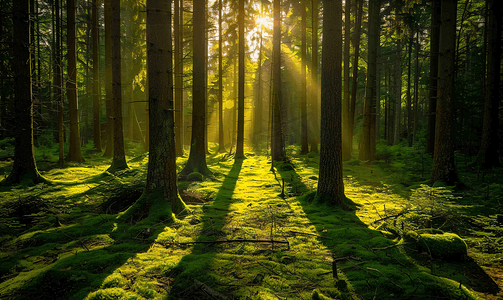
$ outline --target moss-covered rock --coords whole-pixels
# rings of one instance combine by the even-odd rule
[[[203,175],[201,173],[197,172],[193,172],[191,173],[187,176],[187,180],[190,181],[203,181]]]
[[[423,233],[412,231],[407,232],[404,236],[404,240],[413,244],[414,244],[417,250],[431,253],[432,258],[440,258],[448,260],[463,261],[467,258],[467,246],[464,240],[457,235],[452,233],[438,233],[438,231],[430,230],[431,233]]]

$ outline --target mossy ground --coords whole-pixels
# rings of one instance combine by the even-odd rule
[[[142,195],[148,157],[134,147],[129,150],[127,159],[130,169],[114,174],[106,173],[112,159],[102,158],[99,154],[89,155],[83,164],[70,164],[60,170],[51,160],[41,165],[41,174],[51,182],[28,188],[18,187],[4,188],[0,196],[1,237],[0,262],[0,296],[7,298],[28,299],[35,296],[40,299],[220,299],[224,297],[240,299],[471,299],[488,296],[496,284],[502,285],[501,252],[496,252],[498,244],[483,241],[501,237],[501,230],[493,221],[496,204],[485,210],[480,206],[502,195],[500,186],[488,184],[488,199],[478,197],[476,190],[463,191],[470,199],[462,198],[453,206],[468,224],[455,230],[444,226],[443,230],[457,233],[467,241],[469,254],[475,261],[453,262],[430,258],[426,253],[413,252],[399,237],[401,231],[415,228],[398,217],[397,224],[387,223],[387,230],[375,230],[384,219],[409,205],[410,190],[424,178],[413,173],[401,184],[394,174],[399,171],[408,172],[399,159],[386,164],[368,164],[354,160],[343,164],[346,196],[360,206],[354,211],[345,211],[339,208],[311,203],[317,184],[319,158],[316,154],[300,155],[295,147],[287,149],[292,161],[287,167],[277,163],[275,173],[271,172],[269,157],[246,152],[247,159],[237,161],[225,154],[212,153],[208,158],[208,164],[213,174],[202,181],[179,181],[179,190],[189,209],[184,215],[172,216],[168,207],[159,206],[149,218],[136,218],[124,211]],[[177,162],[179,172],[187,158],[179,158]],[[6,174],[10,164],[4,163],[0,170]]]

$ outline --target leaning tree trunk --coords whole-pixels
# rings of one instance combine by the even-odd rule
[[[502,2],[498,0],[489,0],[489,5],[488,9],[489,15],[488,34],[487,83],[485,96],[484,109],[483,129],[482,133],[481,146],[476,161],[479,164],[484,168],[492,168],[500,166],[498,149],[499,147],[499,137],[498,135],[499,121],[498,117],[500,104],[500,78],[501,46],[501,24]]]
[[[198,172],[204,175],[211,173],[206,164],[205,133],[206,120],[205,111],[205,52],[204,48],[205,42],[205,0],[194,0],[193,11],[193,18],[194,22],[193,29],[193,91],[192,133],[191,146],[188,160],[184,168],[181,173],[187,175],[193,172]]]
[[[454,157],[454,148],[455,144],[454,135],[454,87],[455,67],[456,22],[457,4],[457,0],[442,0],[441,9],[440,43],[439,48],[439,77],[437,95],[437,108],[436,131],[433,168],[431,178],[431,184],[439,181],[451,185],[455,184],[458,180],[458,176],[456,171]]]
[[[149,197],[150,202],[146,208],[159,207],[154,201],[159,202],[161,207],[165,201],[170,205],[172,212],[176,214],[184,210],[184,204],[178,193],[177,182],[174,115],[173,108],[173,82],[171,32],[171,17],[169,13],[171,9],[171,2],[160,0],[147,0],[147,30],[149,93],[149,115],[150,127],[149,150],[150,148],[145,195],[156,193],[155,197]]]
[[[76,13],[75,0],[67,0],[67,41],[68,49],[67,56],[68,64],[67,68],[68,72],[67,90],[67,95],[69,106],[70,139],[69,152],[65,159],[68,161],[81,162],[85,161],[81,154],[80,145],[79,121],[78,106],[77,83],[77,67],[76,44],[76,30],[75,15]]]
[[[342,71],[341,67],[342,63],[342,28],[341,24],[342,6],[341,0],[324,0],[323,6],[325,15],[323,25],[322,57],[321,92],[321,137],[319,179],[318,182],[317,197],[318,201],[334,204],[344,205],[344,188],[342,176],[342,136],[341,119],[342,97]]]
[[[14,161],[11,172],[5,181],[6,184],[11,185],[22,183],[32,185],[44,181],[37,169],[34,155],[33,132],[33,106],[32,91],[31,72],[30,41],[31,37],[30,30],[30,5],[29,0],[15,0],[13,4],[13,52],[15,56],[12,62],[13,71],[16,78],[14,85],[15,100],[14,113],[16,119],[15,138]]]
[[[108,170],[113,171],[120,170],[128,168],[125,157],[122,112],[122,96],[121,73],[121,68],[120,17],[120,0],[111,0],[111,28],[112,50],[112,74],[113,116],[114,147],[112,163]]]

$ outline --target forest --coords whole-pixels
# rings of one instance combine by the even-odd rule
[[[0,299],[75,300],[170,299],[503,299],[503,126],[501,65],[503,0],[0,0]]]

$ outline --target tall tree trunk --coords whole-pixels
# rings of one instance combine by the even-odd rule
[[[364,108],[364,114],[362,136],[360,146],[359,159],[363,161],[373,161],[375,158],[375,104],[376,92],[377,50],[379,43],[379,20],[380,0],[370,0],[369,4],[370,6],[369,36],[368,41],[369,48],[366,90]]]
[[[351,159],[351,150],[350,137],[348,136],[353,134],[349,132],[350,104],[350,97],[349,86],[350,76],[349,78],[350,70],[349,66],[350,62],[350,30],[351,26],[350,15],[350,4],[351,0],[345,0],[344,38],[344,89],[342,109],[342,126],[343,130],[342,141],[342,160],[347,161]]]
[[[319,176],[317,194],[317,198],[321,202],[344,205],[344,188],[342,176],[342,137],[341,118],[342,96],[342,80],[341,75],[342,71],[341,67],[342,63],[342,25],[341,27],[342,4],[342,0],[324,0],[323,4],[324,12],[322,51],[321,103],[321,139]]]
[[[416,32],[415,54],[415,67],[414,88],[414,103],[413,136],[413,141],[417,141],[417,137],[416,133],[418,125],[419,101],[419,78],[420,74],[419,65],[419,32],[420,31]]]
[[[106,148],[103,156],[110,157],[113,155],[113,149],[114,145],[113,140],[114,136],[113,123],[113,104],[112,97],[113,99],[112,84],[112,51],[111,28],[111,0],[104,0],[104,12],[105,34],[105,82],[106,104],[106,120],[107,118],[106,127]]]
[[[401,111],[402,75],[402,69],[401,64],[402,56],[401,25],[401,21],[397,16],[396,23],[396,32],[397,38],[396,42],[397,46],[396,49],[394,69],[395,73],[395,79],[394,77],[395,85],[395,110],[394,133],[394,143],[395,145],[400,142],[401,120]],[[399,5],[395,8],[396,14],[398,16],[401,14],[401,6]]]
[[[60,0],[55,0],[55,26],[54,30],[55,40],[54,51],[53,49],[55,59],[53,69],[54,73],[53,82],[53,91],[57,105],[57,123],[59,159],[59,163],[62,164],[64,160],[64,138],[63,115],[63,101],[64,101],[62,76],[63,70],[62,70],[61,47],[61,27],[60,4]]]
[[[257,71],[257,89],[256,104],[254,120],[254,143],[257,150],[260,150],[260,146],[262,141],[263,123],[263,89],[262,85],[263,71],[262,67],[263,41],[263,24],[260,26],[259,53]],[[263,14],[263,4],[261,4],[260,18]]]
[[[502,12],[502,2],[497,0],[488,0],[488,10],[489,14],[488,19],[488,43],[487,74],[487,86],[484,87],[486,91],[485,93],[484,112],[483,127],[481,145],[476,161],[479,164],[484,168],[492,168],[501,166],[498,153],[499,143],[498,128],[499,130],[499,118],[498,118],[500,103],[500,88],[501,42],[501,25],[502,21],[501,16]]]
[[[454,135],[454,88],[455,66],[456,25],[457,0],[442,0],[441,9],[440,41],[439,50],[439,76],[437,96],[437,108],[436,131],[433,168],[431,178],[432,183],[440,181],[452,186],[458,181],[458,177],[455,166],[454,155],[454,148],[455,144]]]
[[[319,89],[318,82],[318,22],[319,4],[318,0],[312,0],[312,64],[311,68],[312,86],[311,93],[312,91],[311,100],[311,113],[312,111],[311,121],[312,131],[310,135],[310,152],[318,153],[319,134],[318,115],[318,106],[319,108],[318,93]]]
[[[224,138],[223,119],[223,56],[222,52],[223,52],[222,46],[223,48],[222,21],[222,11],[223,9],[222,4],[222,0],[219,0],[219,20],[218,22],[219,26],[218,28],[219,32],[218,61],[218,74],[219,78],[218,85],[218,93],[219,115],[219,120],[218,139],[219,147],[218,152],[220,153],[225,152]],[[259,64],[260,62],[260,56],[259,58]]]
[[[409,147],[412,147],[412,110],[411,105],[412,107],[411,90],[411,67],[412,55],[413,37],[413,33],[412,28],[409,28],[408,46],[408,50],[407,77],[407,91],[406,95],[407,99],[407,138]]]
[[[307,45],[306,36],[306,0],[302,0],[300,5],[301,9],[301,15],[302,19],[301,24],[302,27],[301,32],[301,81],[300,85],[301,93],[300,97],[301,113],[301,153],[306,155],[309,151],[308,146],[308,134],[307,111],[307,85],[306,62]]]
[[[33,109],[31,73],[31,59],[29,47],[31,42],[30,25],[30,5],[29,0],[15,0],[13,4],[13,52],[15,56],[12,62],[12,67],[16,78],[14,82],[15,101],[14,114],[16,119],[15,136],[14,162],[10,174],[3,183],[9,185],[13,185],[21,183],[32,185],[44,181],[37,169],[34,155],[33,132]]]
[[[92,19],[93,25],[92,29],[93,43],[93,125],[94,143],[95,149],[99,152],[101,152],[101,140],[100,117],[100,106],[101,90],[99,82],[99,40],[98,9],[97,5],[98,0],[92,0]]]
[[[171,1],[155,0],[147,0],[147,32],[149,92],[150,138],[149,137],[150,147],[145,195],[153,194],[153,197],[147,197],[149,201],[144,209],[147,213],[150,208],[164,208],[167,202],[173,213],[178,214],[184,209],[184,204],[178,193],[177,182],[174,115],[173,108],[173,84],[171,32]]]
[[[431,27],[430,40],[430,79],[428,99],[428,123],[426,145],[426,153],[433,155],[434,150],[436,119],[437,88],[438,72],[438,59],[439,53],[440,31],[440,10],[441,0],[433,0],[432,3]]]
[[[183,156],[184,152],[183,149],[183,73],[183,62],[182,64],[183,56],[183,20],[181,17],[181,10],[183,7],[183,0],[174,0],[174,17],[175,57],[175,147],[177,156]],[[181,1],[182,5],[180,5]]]
[[[211,173],[207,166],[206,161],[205,136],[206,117],[205,112],[205,68],[204,64],[205,60],[204,40],[205,36],[205,0],[194,0],[193,11],[193,50],[193,90],[192,94],[193,98],[192,129],[192,135],[190,153],[187,163],[181,173],[187,175],[193,172],[198,172],[204,175]]]
[[[271,148],[272,161],[276,161],[284,158],[284,150],[283,127],[282,116],[281,77],[281,21],[280,0],[273,0],[273,17],[274,21],[273,32],[273,96],[272,100],[273,102],[273,120],[272,125]]]
[[[113,171],[120,170],[128,168],[125,157],[122,112],[122,96],[121,73],[121,46],[120,39],[121,35],[120,24],[120,0],[111,0],[111,28],[112,50],[112,84],[113,106],[113,120],[114,142],[114,151],[112,163],[108,170]]]
[[[360,42],[360,36],[362,19],[363,11],[363,0],[359,0],[357,4],[357,14],[355,26],[354,56],[353,65],[352,87],[351,94],[351,99],[350,104],[348,134],[349,145],[350,155],[352,152],[353,144],[354,122],[356,103],[357,80],[358,76],[358,65],[360,49],[359,50]]]
[[[75,15],[76,13],[75,0],[67,0],[67,37],[68,53],[67,51],[68,69],[67,94],[69,105],[70,138],[69,151],[66,159],[67,161],[82,162],[84,161],[80,149],[79,117],[78,110],[77,79],[77,63],[76,42]]]
[[[245,77],[245,42],[246,40],[244,34],[245,19],[244,0],[239,0],[239,14],[238,18],[239,34],[239,84],[238,88],[239,90],[238,95],[238,118],[237,135],[237,139],[235,159],[241,159],[245,158],[244,153],[244,117]]]

